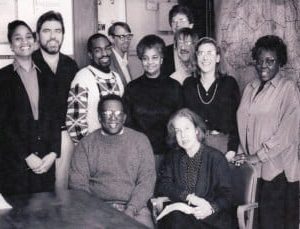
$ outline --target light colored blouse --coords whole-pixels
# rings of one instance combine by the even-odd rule
[[[244,92],[237,114],[238,127],[241,145],[239,151],[252,155],[257,155],[260,161],[255,166],[258,176],[265,180],[269,181],[279,174],[284,172],[289,182],[293,182],[299,180],[299,163],[298,154],[299,138],[300,116],[300,98],[299,91],[294,82],[281,74],[279,72],[273,79],[266,83],[262,91],[256,94],[261,81],[257,79],[247,85]]]

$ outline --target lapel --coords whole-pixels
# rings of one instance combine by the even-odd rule
[[[200,168],[198,172],[198,178],[196,184],[196,189],[197,195],[201,197],[205,197],[208,191],[208,186],[209,176],[212,174],[209,174],[209,167],[208,162],[209,164],[208,157],[208,151],[207,153],[206,148],[202,143],[200,151],[201,150],[202,150],[201,157],[202,160]]]
[[[111,70],[117,72],[121,79],[124,86],[124,88],[127,84],[124,74],[118,61],[117,60],[117,59],[114,53],[112,51],[111,58]]]

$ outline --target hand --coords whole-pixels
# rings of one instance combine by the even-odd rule
[[[33,170],[36,169],[42,165],[42,158],[41,160],[38,156],[33,153],[32,153],[27,157],[26,156],[25,160],[29,168]]]
[[[203,198],[201,198],[197,196],[194,194],[189,194],[186,199],[187,199],[188,203],[188,205],[192,205],[191,204],[195,206],[202,207],[203,207],[206,206],[204,207],[210,206],[209,202],[207,201]]]
[[[256,164],[260,161],[257,155],[249,155],[246,157],[246,161],[251,164]]]
[[[42,162],[41,166],[40,166],[32,171],[36,173],[37,174],[39,174],[46,173],[50,168],[53,164],[57,156],[56,153],[52,152],[46,155],[42,158]]]
[[[233,162],[234,160],[234,156],[235,158],[236,152],[234,151],[228,151],[225,155],[226,158],[228,162]]]
[[[125,214],[132,218],[134,218],[135,214],[135,213],[134,209],[129,206],[129,207],[126,208],[124,212]]]
[[[197,220],[202,219],[200,220],[204,219],[212,214],[213,214],[213,209],[210,204],[209,205],[201,207],[196,207],[194,208],[194,212],[193,214]]]
[[[233,160],[233,162],[236,166],[240,166],[240,165],[245,163],[246,159],[246,155],[244,154],[239,154],[235,156]]]

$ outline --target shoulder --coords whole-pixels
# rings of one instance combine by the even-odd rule
[[[237,85],[237,82],[235,78],[229,75],[220,75],[219,80],[222,84],[231,85],[235,85],[233,86]]]
[[[213,161],[214,162],[219,163],[223,163],[227,164],[227,161],[223,153],[216,149],[207,145],[203,144],[203,155],[204,153],[206,157],[207,156],[208,159]]]
[[[197,81],[196,77],[192,76],[191,76],[187,78],[186,78],[183,83],[183,86],[184,88],[194,86],[196,85]]]
[[[78,145],[89,146],[89,145],[93,145],[96,143],[94,142],[99,142],[101,139],[101,131],[102,130],[98,129],[89,134],[85,136],[79,141]]]
[[[124,133],[131,139],[136,143],[145,142],[147,142],[148,144],[149,140],[148,137],[143,133],[127,127],[124,127]]]
[[[87,84],[89,82],[94,82],[93,80],[93,76],[89,69],[88,70],[88,66],[86,67],[85,67],[79,70],[76,74],[72,82],[72,85],[77,84]]]
[[[0,69],[0,74],[4,74],[3,75],[5,74],[12,73],[14,72],[13,69],[13,65],[11,64],[8,65]]]
[[[144,82],[144,78],[143,75],[133,80],[128,83],[126,88],[128,89],[131,88],[137,87],[142,83]]]
[[[60,58],[64,63],[72,65],[77,67],[77,64],[74,59],[73,59],[67,55],[62,53],[60,53]]]

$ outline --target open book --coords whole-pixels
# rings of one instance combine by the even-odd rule
[[[160,214],[158,215],[157,220],[159,220],[171,212],[177,210],[182,212],[186,214],[190,214],[194,213],[194,207],[192,207],[186,204],[187,203],[178,202],[166,206]]]

